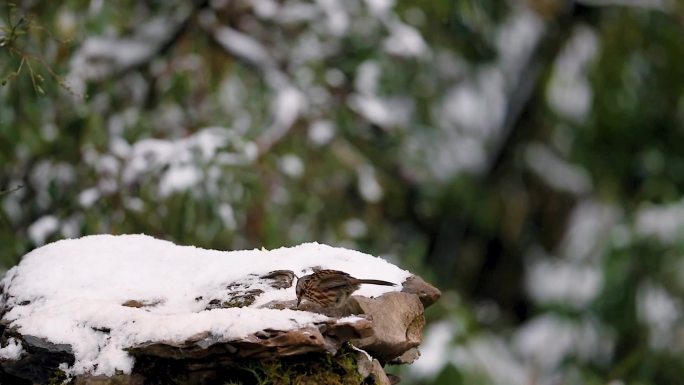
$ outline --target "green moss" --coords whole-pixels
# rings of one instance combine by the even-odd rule
[[[74,381],[71,380],[73,379],[68,376],[62,371],[58,369],[56,370],[50,374],[47,385],[63,385],[70,384]]]
[[[225,384],[260,385],[315,385],[319,384],[338,385],[359,385],[363,383],[363,379],[358,371],[354,352],[350,349],[345,349],[336,355],[322,354],[312,354],[278,359],[258,360],[247,361],[236,370],[243,373],[239,378],[226,379]]]

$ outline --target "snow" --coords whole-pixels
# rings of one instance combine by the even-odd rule
[[[190,189],[194,186],[201,182],[203,175],[201,171],[196,165],[186,164],[170,168],[163,175],[159,183],[159,191],[161,198],[169,197],[172,193],[185,191]]]
[[[70,62],[70,71],[67,77],[66,81],[77,94],[84,94],[87,80],[100,79],[113,75],[120,71],[143,63],[156,53],[160,46],[177,26],[165,18],[160,17],[148,20],[141,26],[134,37],[114,37],[96,36],[86,39],[72,58]]]
[[[268,52],[268,49],[255,39],[234,29],[227,27],[221,27],[216,30],[216,37],[219,43],[228,51],[243,59],[264,67],[270,67],[272,64],[272,60]]]
[[[429,136],[419,138],[418,140],[414,139],[410,146],[412,151],[425,151],[427,149],[425,156],[431,158],[427,166],[432,174],[437,180],[446,181],[453,177],[454,174],[462,172],[473,173],[479,173],[484,167],[487,155],[482,142],[477,139],[470,136],[464,135],[455,130],[446,130],[439,135],[437,142]]]
[[[382,187],[376,177],[375,170],[370,164],[365,164],[357,167],[358,183],[358,189],[361,196],[365,201],[372,203],[377,203],[383,198],[384,192]]]
[[[353,239],[357,239],[366,236],[368,232],[367,226],[365,222],[358,218],[352,218],[343,222],[344,233],[345,232],[347,236]]]
[[[389,28],[391,34],[383,42],[383,46],[386,51],[391,54],[403,57],[421,57],[426,55],[429,51],[428,46],[419,32],[415,28],[400,22],[397,21],[390,23]]]
[[[21,343],[13,338],[9,338],[5,347],[0,348],[0,360],[17,360],[20,356],[23,350]]]
[[[348,100],[349,107],[369,121],[382,127],[404,126],[407,125],[413,112],[413,103],[410,99],[398,96],[392,97],[382,97],[377,94],[381,78],[382,71],[378,62],[372,60],[368,60],[359,65],[354,82],[354,87],[357,92],[351,95]]]
[[[583,361],[591,361],[600,362],[610,356],[614,345],[611,334],[592,319],[577,321],[556,316],[545,314],[530,320],[517,331],[513,339],[513,347],[536,367],[551,372],[555,371],[567,358],[578,357]]]
[[[583,121],[590,111],[593,95],[587,75],[587,71],[589,66],[599,52],[599,40],[592,28],[585,26],[579,26],[573,31],[573,35],[556,60],[550,84],[548,89],[547,98],[550,106],[560,115],[577,122]]]
[[[295,87],[284,87],[278,91],[273,104],[273,115],[277,125],[290,127],[294,123],[303,108],[304,108],[305,100],[304,96]]]
[[[336,68],[330,68],[325,71],[325,81],[331,86],[336,87],[340,87],[345,84],[346,77],[343,72]]]
[[[552,303],[558,303],[576,308],[582,308],[592,301],[599,293],[603,286],[602,271],[596,266],[578,264],[573,261],[569,261],[565,259],[556,261],[543,259],[530,266],[526,281],[527,290],[536,302],[545,304]]]
[[[530,54],[532,54],[540,38],[544,32],[544,23],[535,12],[521,8],[517,8],[511,15],[501,26],[496,35],[496,45],[499,56],[499,63],[505,71],[510,74],[515,74],[522,70],[526,63]]]
[[[381,16],[386,14],[393,8],[395,4],[395,0],[364,0],[371,13],[375,16]]]
[[[657,283],[648,281],[639,285],[636,302],[637,316],[640,321],[648,327],[649,331],[649,342],[653,349],[660,350],[681,350],[681,343],[677,343],[679,330],[678,326],[681,322],[683,313],[681,301]]]
[[[230,204],[226,203],[222,203],[219,207],[218,212],[223,224],[226,229],[231,230],[235,230],[237,227],[237,222],[233,208]]]
[[[77,73],[82,77],[86,79],[98,78],[106,76],[118,69],[133,65],[144,60],[150,54],[154,47],[150,42],[141,41],[129,39],[123,40],[101,37],[92,37],[85,41],[77,53],[72,60],[72,73]]]
[[[135,183],[150,174],[160,175],[159,188],[159,194],[164,197],[177,192],[185,191],[194,187],[201,181],[204,176],[203,166],[213,162],[226,165],[243,164],[250,163],[253,155],[249,145],[240,143],[234,130],[223,127],[206,127],[190,136],[173,140],[147,139],[140,140],[129,147],[119,146],[120,151],[127,151],[121,156],[127,158],[123,168],[121,179],[126,184]]]
[[[254,0],[252,4],[255,14],[261,18],[266,19],[270,19],[274,18],[279,10],[279,5],[275,1],[271,0]]]
[[[528,369],[517,360],[515,355],[508,346],[507,342],[503,339],[492,334],[484,334],[471,339],[463,346],[456,347],[452,353],[452,358],[451,363],[456,367],[483,373],[487,376],[492,379],[494,384],[525,385],[533,383],[532,375]]]
[[[664,243],[673,243],[681,237],[681,231],[684,227],[684,199],[674,203],[663,205],[655,205],[647,204],[640,208],[637,212],[634,226],[636,234],[643,237],[652,237]]]
[[[468,80],[458,84],[448,91],[440,107],[440,119],[446,127],[458,127],[471,136],[480,140],[488,139],[498,132],[505,116],[506,109],[505,82],[504,74],[500,69],[493,67],[488,67],[475,74],[472,81]]]
[[[210,331],[216,339],[226,341],[240,339],[265,328],[289,330],[328,319],[323,315],[301,311],[258,308],[272,300],[289,301],[295,299],[294,287],[278,290],[259,282],[255,277],[276,270],[287,269],[299,276],[310,273],[314,267],[343,270],[358,278],[378,278],[399,284],[411,274],[383,260],[360,252],[313,243],[272,250],[218,251],[178,245],[144,235],[94,235],[72,240],[62,240],[39,248],[25,255],[19,265],[9,270],[0,284],[6,293],[8,311],[1,321],[22,334],[43,338],[53,343],[71,345],[76,361],[67,371],[72,374],[113,375],[117,370],[129,374],[135,361],[124,349],[149,341],[182,341],[201,332]],[[205,310],[209,300],[227,298],[226,287],[235,282],[251,284],[250,289],[258,288],[264,291],[249,307]],[[400,284],[393,287],[363,285],[357,294],[371,297],[402,288]],[[128,300],[157,304],[141,308],[122,306]],[[17,346],[0,349],[2,355],[16,354]],[[339,322],[354,322],[352,317]]]
[[[391,128],[395,126],[407,126],[413,111],[413,106],[411,101],[406,98],[381,98],[375,95],[354,94],[350,96],[348,104],[355,111],[369,121],[383,128]]]
[[[332,35],[337,36],[342,36],[347,33],[350,24],[349,15],[343,7],[343,3],[336,0],[318,0],[317,2],[325,14],[327,20],[328,28]]]
[[[301,158],[294,154],[286,154],[281,157],[278,163],[280,169],[284,174],[293,178],[298,178],[302,176],[305,170],[304,163]]]
[[[37,245],[44,245],[46,238],[58,230],[59,226],[59,220],[55,216],[47,215],[40,218],[30,225],[28,229],[28,234],[33,243]]]
[[[378,62],[371,60],[367,60],[360,64],[357,69],[354,84],[355,89],[361,94],[368,95],[372,95],[376,93],[378,84],[380,80],[381,70]]]
[[[97,188],[89,188],[84,190],[79,194],[78,199],[80,205],[84,208],[89,208],[100,198],[100,194]]]
[[[590,192],[593,188],[591,179],[587,172],[582,168],[574,165],[562,159],[545,146],[535,143],[525,146],[525,160],[528,167],[552,187],[557,190],[571,193],[577,195],[581,195]]]
[[[617,207],[600,202],[593,199],[588,198],[581,201],[576,205],[571,214],[567,229],[559,248],[560,255],[565,258],[577,261],[599,261],[610,235],[614,231],[615,226],[622,215],[621,211]]]
[[[466,324],[455,319],[433,323],[426,330],[424,342],[421,346],[421,357],[409,369],[408,373],[411,377],[424,380],[415,382],[429,382],[450,365],[465,374],[472,373],[484,374],[496,384],[548,384],[555,383],[558,367],[568,360],[577,359],[600,364],[610,357],[614,348],[614,334],[593,318],[589,317],[578,320],[551,315],[541,315],[528,321],[510,337],[502,337],[487,333],[480,333],[469,337],[464,334]],[[459,341],[454,346],[454,340]]]
[[[308,132],[308,139],[316,146],[322,146],[327,144],[334,138],[335,134],[335,127],[334,123],[328,120],[318,120],[311,123]]]
[[[437,375],[448,363],[451,357],[450,353],[451,345],[455,335],[458,334],[454,323],[447,321],[441,321],[433,324],[428,328],[425,334],[425,338],[421,348],[421,355],[410,368],[412,375],[422,378],[431,378]]]

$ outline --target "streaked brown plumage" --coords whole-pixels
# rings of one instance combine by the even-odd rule
[[[393,283],[381,280],[371,279],[357,279],[342,271],[334,270],[318,270],[311,274],[299,278],[296,285],[297,307],[300,305],[301,301],[305,299],[315,303],[325,308],[337,308],[343,306],[349,298],[353,292],[359,289],[361,284],[369,284],[389,286],[394,286]]]

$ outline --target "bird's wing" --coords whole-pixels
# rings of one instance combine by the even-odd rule
[[[349,285],[349,278],[342,276],[328,276],[330,277],[325,277],[321,279],[319,286],[322,289],[332,289],[342,287]]]

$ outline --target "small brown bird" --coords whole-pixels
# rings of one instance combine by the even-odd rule
[[[395,284],[383,280],[367,279],[357,279],[342,271],[334,270],[318,270],[311,274],[299,278],[296,286],[297,308],[304,298],[325,308],[338,308],[345,304],[353,292],[359,289],[361,284],[369,284],[389,286],[394,286]]]

